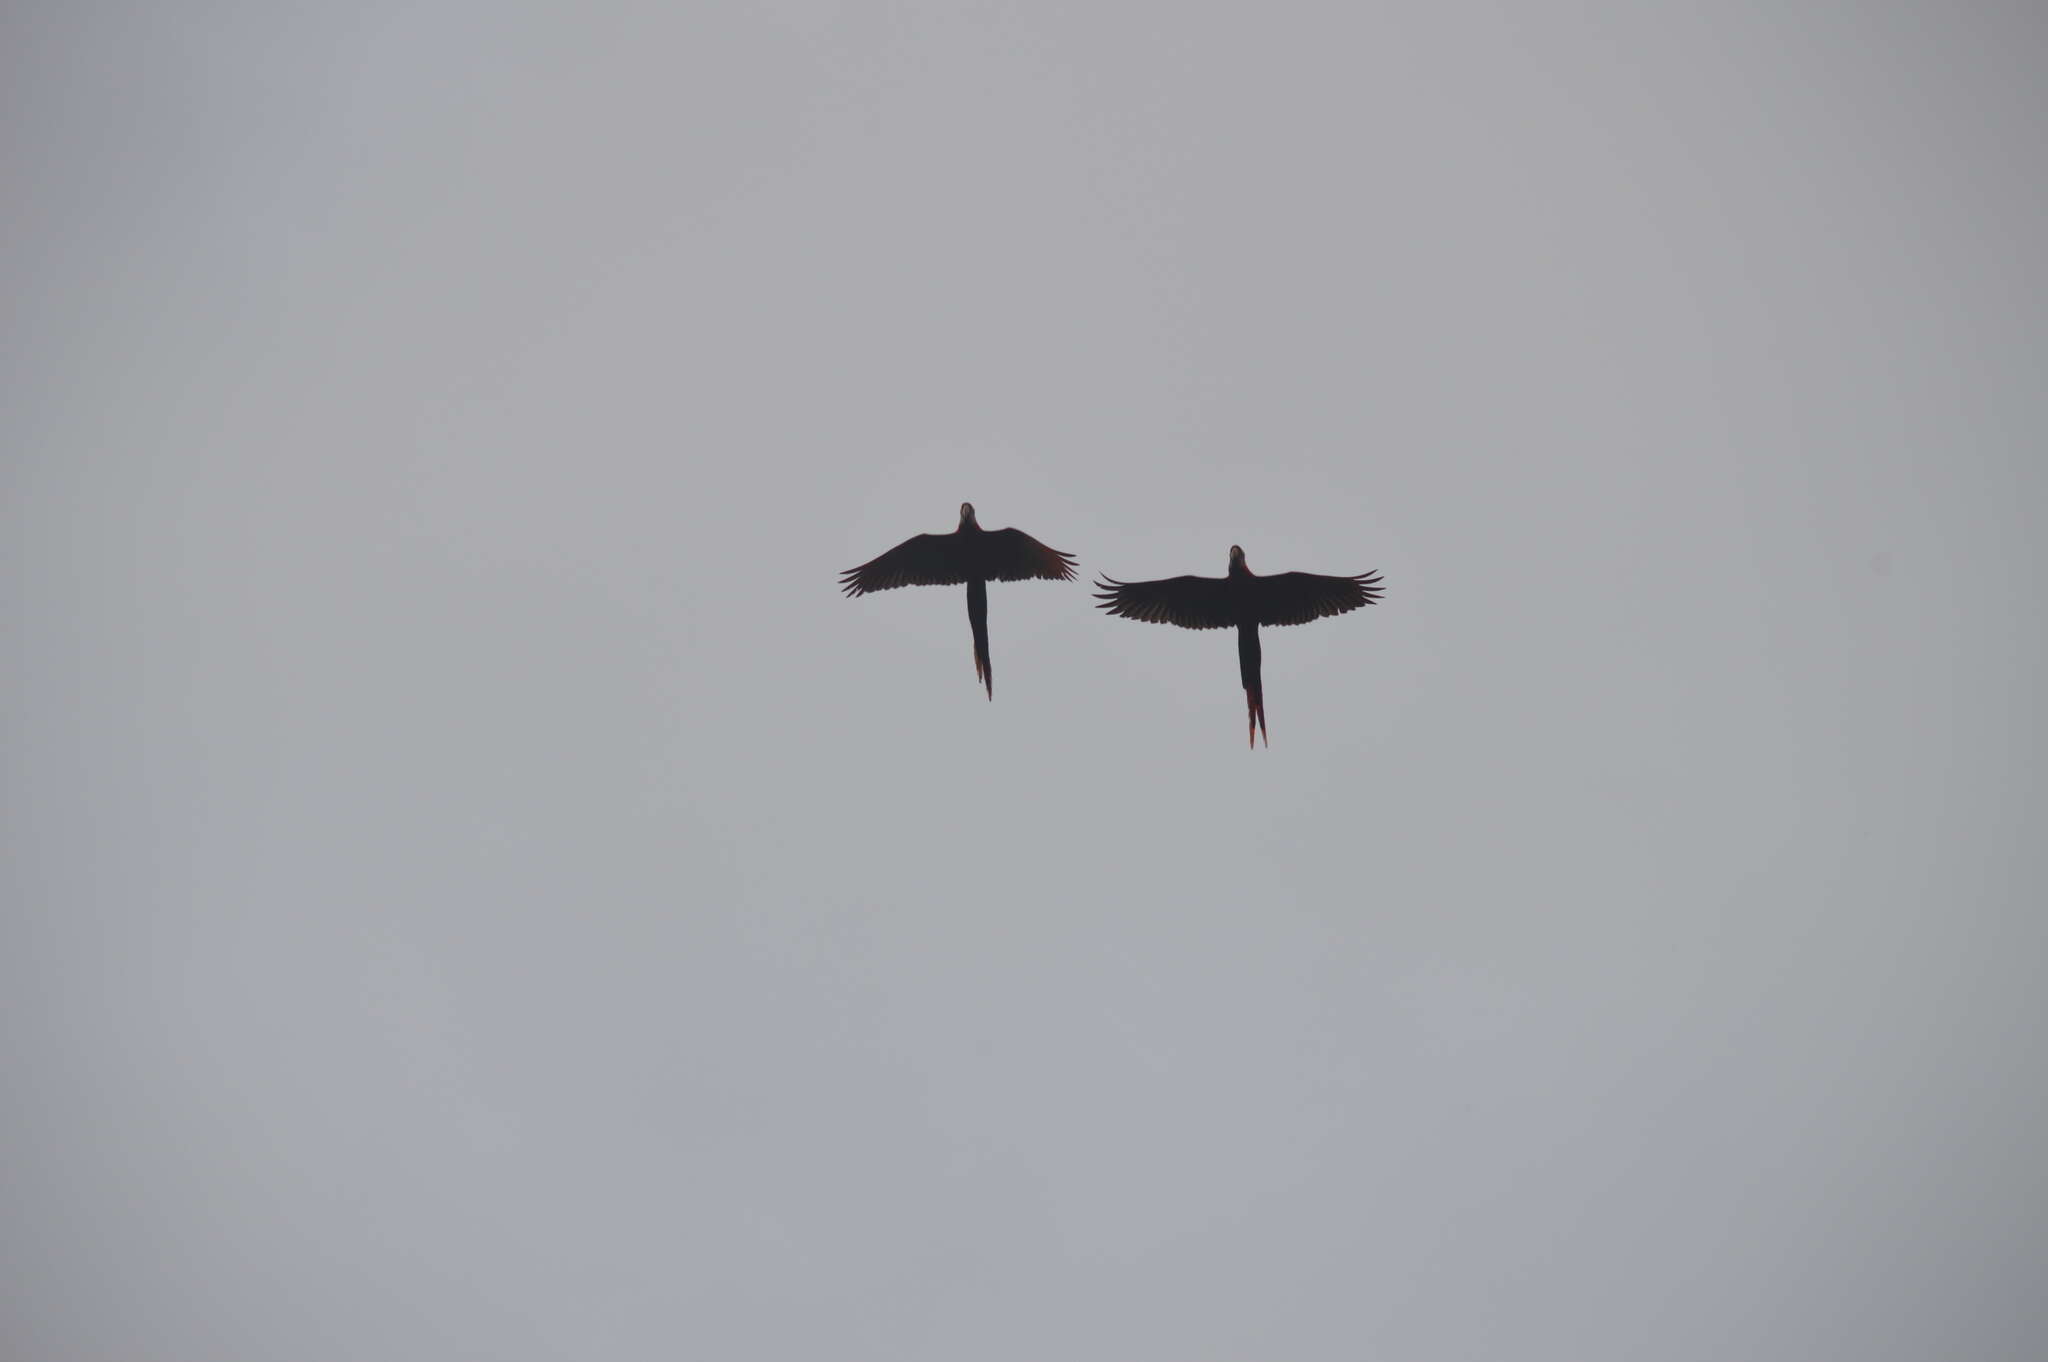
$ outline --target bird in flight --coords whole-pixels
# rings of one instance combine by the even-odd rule
[[[848,597],[909,585],[966,585],[976,673],[992,701],[992,668],[988,640],[986,583],[992,580],[1013,581],[1028,579],[1073,580],[1074,556],[1048,547],[1019,529],[984,530],[978,523],[973,505],[962,502],[958,527],[948,534],[918,534],[872,560],[841,574],[840,585]]]
[[[1107,578],[1096,581],[1098,606],[1111,614],[1135,620],[1198,629],[1237,627],[1241,678],[1248,706],[1248,741],[1265,738],[1266,726],[1261,677],[1260,625],[1298,625],[1378,602],[1382,593],[1379,575],[1333,576],[1296,572],[1262,576],[1250,571],[1242,548],[1233,544],[1229,552],[1228,576],[1217,578],[1188,575],[1153,581],[1126,583]]]

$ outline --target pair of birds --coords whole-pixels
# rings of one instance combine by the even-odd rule
[[[1186,575],[1143,583],[1098,579],[1097,605],[1114,616],[1193,629],[1237,628],[1241,678],[1248,708],[1248,745],[1266,736],[1261,672],[1260,625],[1298,625],[1378,602],[1382,593],[1378,573],[1334,577],[1297,571],[1264,577],[1250,572],[1242,548],[1232,545],[1226,578]],[[990,580],[1073,580],[1074,556],[1051,548],[1018,529],[983,530],[970,503],[962,503],[958,527],[948,534],[918,534],[874,559],[841,574],[840,585],[848,597],[909,585],[966,585],[976,673],[992,701],[992,669],[988,642],[986,585]]]

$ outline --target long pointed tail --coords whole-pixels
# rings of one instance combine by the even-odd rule
[[[1270,745],[1267,739],[1261,673],[1261,649],[1256,624],[1243,623],[1239,625],[1238,636],[1241,680],[1246,693],[1248,716],[1248,746],[1255,746],[1254,739],[1264,740]]]
[[[993,679],[987,624],[987,600],[986,583],[981,580],[970,580],[967,585],[967,604],[973,638],[976,677],[984,683],[988,697],[992,701]]]

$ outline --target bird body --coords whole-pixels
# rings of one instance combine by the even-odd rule
[[[848,597],[909,585],[966,585],[976,673],[992,701],[992,669],[987,626],[987,582],[1031,579],[1070,580],[1074,577],[1074,556],[1051,548],[1018,529],[983,530],[970,503],[961,503],[959,525],[949,534],[917,534],[876,558],[841,574],[840,585]]]
[[[1267,740],[1261,671],[1262,653],[1258,630],[1261,625],[1298,625],[1377,602],[1382,592],[1378,573],[1338,576],[1293,572],[1264,576],[1251,572],[1241,547],[1232,545],[1227,575],[1221,579],[1189,575],[1146,582],[1121,582],[1106,577],[1096,582],[1098,606],[1114,616],[1193,629],[1236,628],[1241,680],[1247,695],[1248,742]]]

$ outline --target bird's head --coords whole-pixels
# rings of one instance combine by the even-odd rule
[[[960,525],[963,527],[977,524],[975,510],[971,503],[963,502],[960,508]]]
[[[1229,571],[1234,572],[1249,571],[1244,552],[1240,546],[1232,545],[1229,551]]]

